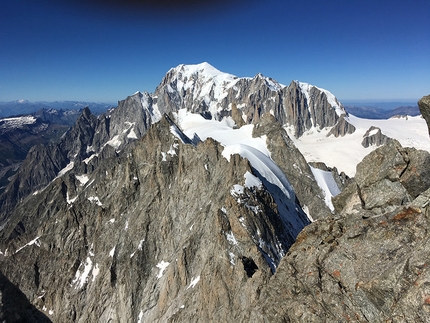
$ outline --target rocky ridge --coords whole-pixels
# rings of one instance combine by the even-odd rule
[[[134,149],[124,155],[105,159],[91,175],[80,174],[71,170],[39,193],[30,197],[16,209],[2,231],[1,271],[6,272],[38,308],[47,308],[53,320],[62,322],[103,320],[184,321],[216,320],[225,321],[232,317],[245,319],[247,303],[243,298],[257,297],[261,283],[271,276],[299,232],[309,221],[299,205],[289,210],[288,219],[281,215],[273,198],[257,177],[246,159],[234,154],[229,162],[222,156],[220,144],[209,139],[195,146],[183,143],[171,133],[170,124],[164,117],[159,123],[154,124]],[[28,264],[16,270],[15,263]],[[61,266],[64,272],[58,277],[57,270]],[[162,151],[172,151],[163,158]]]

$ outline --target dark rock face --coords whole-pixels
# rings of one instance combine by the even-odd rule
[[[430,187],[430,177],[427,175],[430,168],[430,155],[427,151],[418,150],[410,148],[405,148],[409,161],[408,167],[406,169],[401,175],[400,180],[401,183],[406,189],[412,198],[416,198],[422,191]]]
[[[363,137],[362,146],[366,148],[372,145],[380,146],[387,143],[390,138],[381,133],[381,129],[373,126],[368,129]]]
[[[340,136],[344,136],[347,134],[351,134],[355,132],[356,128],[351,124],[347,122],[344,116],[341,116],[336,124],[330,131],[327,136],[331,136],[332,135],[336,137],[336,138]]]
[[[429,135],[430,133],[430,95],[422,97],[418,102],[418,105],[421,113],[423,117],[426,121],[429,129]]]

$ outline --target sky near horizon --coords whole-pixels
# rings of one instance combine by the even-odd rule
[[[3,1],[0,12],[0,101],[23,99],[34,101],[72,100],[102,102],[117,102],[138,91],[153,92],[169,69],[180,64],[193,64],[207,62],[222,71],[241,77],[252,77],[260,72],[287,86],[293,79],[306,82],[328,90],[341,100],[416,100],[430,93],[430,0],[360,0],[259,1],[255,0],[208,1],[139,0],[71,0],[65,1],[43,0]]]

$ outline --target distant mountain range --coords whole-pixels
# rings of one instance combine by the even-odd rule
[[[345,105],[345,110],[349,113],[361,118],[374,119],[388,119],[394,116],[405,116],[407,115],[412,116],[416,116],[421,114],[417,105],[413,106],[398,106],[395,108],[385,109],[380,107],[372,106],[351,106]]]
[[[78,101],[58,101],[50,102],[44,101],[32,102],[22,99],[8,102],[0,102],[0,117],[17,116],[17,115],[30,114],[42,109],[71,110],[79,110],[84,108],[89,107],[93,113],[97,115],[102,113],[112,107],[117,105],[114,103],[101,103]]]
[[[114,103],[101,103],[78,101],[56,101],[52,102],[44,101],[32,102],[22,99],[8,102],[0,102],[0,117],[16,116],[18,115],[31,114],[37,111],[45,109],[46,110],[52,109],[61,110],[79,110],[89,106],[92,113],[96,115],[102,114],[109,109],[118,105]],[[370,105],[364,104],[353,104],[349,102],[344,107],[346,111],[358,117],[370,119],[387,119],[396,116],[403,116],[407,115],[412,116],[416,116],[420,114],[419,109],[417,105],[405,105],[405,102],[383,102]]]

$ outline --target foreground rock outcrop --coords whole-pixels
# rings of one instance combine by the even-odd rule
[[[418,102],[418,105],[421,113],[423,117],[426,121],[429,129],[429,135],[430,133],[430,95],[422,97]]]
[[[251,321],[256,322],[427,322],[430,314],[430,250],[429,244],[430,214],[428,206],[424,206],[430,198],[430,191],[426,191],[412,204],[399,207],[391,212],[370,218],[364,219],[359,214],[349,217],[327,218],[311,224],[302,231],[297,240],[281,263],[276,274],[262,290],[259,301],[251,314]]]
[[[319,220],[306,227],[281,262],[276,273],[262,290],[250,317],[252,322],[427,322],[430,314],[430,184],[427,172],[430,166],[427,152],[406,150],[394,142],[375,150],[357,168],[356,183],[350,184],[336,200],[338,209],[343,209],[339,215]],[[416,182],[419,186],[409,185],[409,180]],[[370,187],[374,189],[371,195],[367,193]]]
[[[395,140],[390,140],[387,144],[379,148],[365,157],[361,163],[357,166],[357,173],[355,177],[355,181],[346,187],[343,192],[333,199],[333,203],[337,211],[341,214],[348,215],[352,215],[360,213],[363,217],[369,217],[382,214],[391,211],[400,205],[405,205],[409,203],[430,186],[430,176],[427,175],[430,168],[430,155],[427,151],[422,151],[411,148],[404,148]]]

